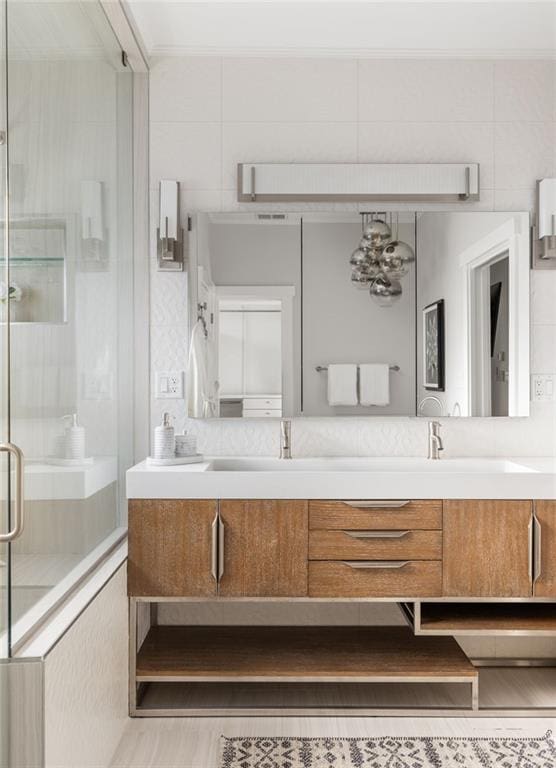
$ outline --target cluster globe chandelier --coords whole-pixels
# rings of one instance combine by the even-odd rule
[[[362,237],[357,247],[350,257],[351,273],[351,281],[358,288],[368,290],[372,299],[381,306],[391,306],[402,296],[402,285],[400,281],[408,272],[411,264],[415,259],[414,251],[408,244],[398,239],[398,217],[396,213],[395,234],[392,233],[392,215],[390,214],[390,223],[386,223],[386,214],[376,214],[362,213]]]

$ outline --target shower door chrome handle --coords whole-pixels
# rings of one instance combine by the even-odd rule
[[[14,514],[13,527],[6,534],[0,534],[0,543],[11,542],[20,536],[23,530],[24,522],[24,455],[20,448],[15,444],[10,442],[0,443],[0,452],[6,452],[11,454],[15,460],[15,477],[14,500]]]

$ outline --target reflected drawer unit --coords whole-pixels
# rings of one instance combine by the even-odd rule
[[[270,396],[268,397],[243,397],[243,417],[282,417],[282,398],[279,396]]]

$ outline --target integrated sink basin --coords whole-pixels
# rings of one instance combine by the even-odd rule
[[[397,458],[380,457],[374,458],[345,458],[341,457],[319,458],[299,458],[289,459],[246,457],[218,458],[210,459],[207,470],[217,472],[390,472],[441,473],[445,472],[458,473],[528,473],[538,471],[533,468],[510,460],[489,458],[461,458],[434,460],[401,457]]]
[[[422,457],[345,457],[280,459],[272,457],[206,457],[204,462],[195,464],[154,467],[142,462],[126,472],[128,498],[229,499],[466,499],[507,499],[556,498],[556,460],[515,457],[484,458],[476,457],[432,460]]]

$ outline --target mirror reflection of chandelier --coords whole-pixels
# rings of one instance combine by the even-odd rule
[[[402,294],[402,285],[400,281],[409,271],[409,266],[415,259],[414,251],[408,244],[398,239],[398,215],[396,214],[394,233],[392,223],[392,214],[389,215],[390,223],[386,222],[387,214],[378,214],[362,213],[362,237],[357,248],[349,258],[352,269],[351,280],[356,287],[369,290],[371,298],[381,306],[390,306],[398,300]]]

